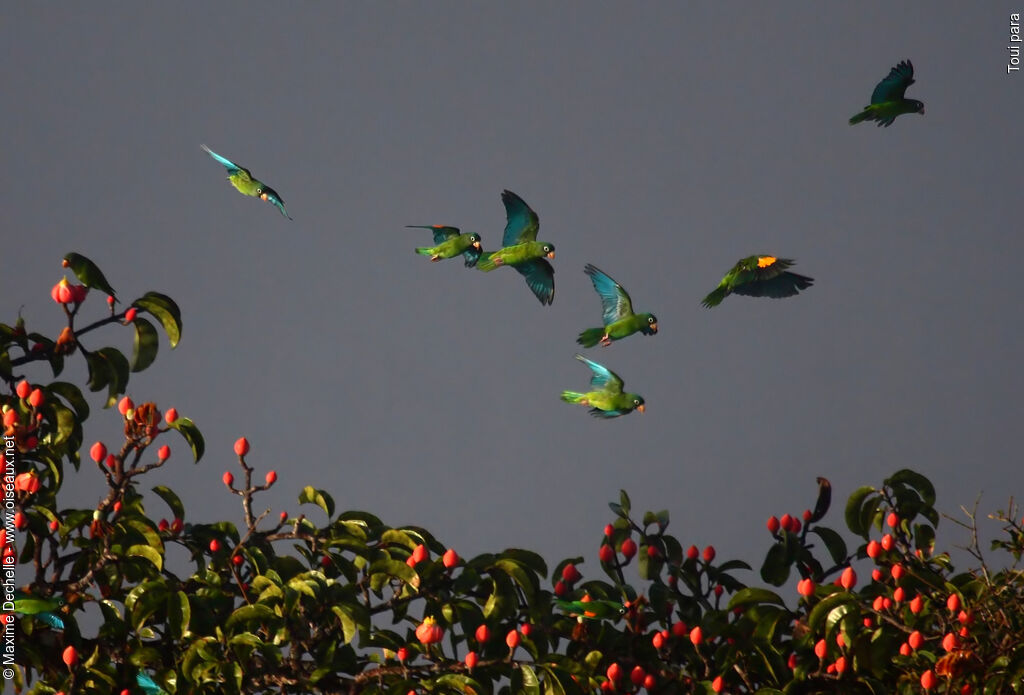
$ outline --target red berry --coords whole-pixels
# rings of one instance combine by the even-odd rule
[[[15,528],[19,530],[24,529],[27,525],[27,520],[24,514],[20,511],[16,511],[14,516],[14,520]]]
[[[922,674],[920,681],[922,688],[929,690],[935,688],[938,682],[936,676],[930,668]]]
[[[788,532],[790,531],[792,526],[793,518],[787,513],[782,516],[780,520],[780,524],[782,529]]]
[[[820,659],[824,659],[827,653],[827,645],[824,639],[820,639],[815,645],[814,650],[815,655]]]
[[[106,302],[107,300],[108,305],[113,306],[116,300],[115,300],[113,296],[108,296]]]
[[[13,409],[6,410],[3,414],[3,424],[5,428],[11,427],[19,422],[18,412],[12,408]]]
[[[637,686],[641,686],[647,675],[643,667],[637,665],[630,671],[630,681]]]
[[[19,398],[26,399],[32,392],[32,387],[30,383],[26,380],[22,380],[17,384],[16,388],[16,392]]]
[[[524,637],[528,637],[531,633],[533,629],[532,625],[529,623],[525,623],[519,628],[521,633]]]
[[[613,547],[607,544],[603,544],[599,549],[599,560],[603,563],[612,563],[615,558],[615,553]]]
[[[332,562],[330,557],[326,555],[321,557],[320,562],[323,568],[328,568],[331,566]]]
[[[692,560],[696,560],[699,556],[699,549],[695,545],[691,545],[687,550],[686,554],[688,559]]]
[[[276,471],[272,470],[266,474],[265,479],[266,485],[269,486],[273,485],[277,479],[277,475]]]
[[[703,554],[703,558],[704,562],[710,564],[714,559],[716,555],[715,548],[710,545],[704,549]]]
[[[883,549],[883,550],[887,551],[891,550],[894,544],[894,540],[891,534],[886,533],[881,539],[880,543]]]
[[[796,653],[794,652],[789,655],[787,662],[787,665],[791,670],[796,668],[798,662],[797,661]]]
[[[882,581],[883,577],[882,571],[876,568],[872,570],[872,577],[873,581],[878,582]]]
[[[845,672],[847,668],[847,661],[845,657],[841,656],[835,662],[835,669],[837,673],[841,674]]]
[[[444,567],[450,569],[456,566],[460,559],[457,553],[454,549],[448,548],[442,557],[442,563]]]
[[[802,527],[801,521],[797,518],[793,518],[791,524],[791,530],[794,534],[799,533]]]
[[[918,614],[922,610],[923,604],[923,599],[919,593],[915,598],[910,601],[909,605],[910,609],[913,614]]]
[[[119,413],[123,416],[130,410],[134,409],[134,404],[131,398],[126,396],[119,401],[118,405],[118,409]]]
[[[169,522],[165,519],[161,519],[158,525],[158,530],[162,532],[169,530]]]
[[[63,650],[62,659],[65,664],[68,668],[70,670],[74,669],[79,659],[77,651],[74,646],[68,646]]]
[[[563,580],[571,584],[582,578],[582,576],[573,563],[569,563],[564,566],[562,573],[561,572]]]
[[[627,561],[631,559],[637,553],[637,544],[630,538],[626,538],[623,542],[620,550]]]
[[[961,605],[960,599],[958,594],[954,593],[948,597],[947,602],[947,609],[952,613],[956,613],[960,611]]]
[[[433,617],[427,617],[417,628],[415,632],[416,637],[422,644],[427,645],[439,642],[443,639],[444,634],[444,630],[436,621]]]
[[[136,317],[137,311],[135,307],[130,307],[125,313],[124,320],[126,324],[133,322],[135,317]]]
[[[848,591],[852,589],[856,585],[857,577],[855,572],[852,567],[847,567],[840,576],[840,583],[842,587]]]
[[[874,626],[874,619],[869,616],[867,616],[863,618],[863,625],[868,628],[870,628]]]
[[[800,581],[797,586],[798,592],[801,596],[808,597],[812,596],[814,594],[815,586],[813,580],[809,578],[805,578]]]
[[[647,555],[651,558],[655,558],[659,557],[660,553],[656,545],[648,545],[647,548]]]
[[[614,532],[614,528],[612,524],[607,524],[604,529],[604,534],[607,538],[608,537],[612,536]]]
[[[176,409],[172,407],[165,412],[164,417],[166,424],[173,424],[178,418],[178,413]]]
[[[114,513],[116,514],[120,512],[122,507],[122,504],[120,500],[117,500],[113,503],[112,508]]]
[[[51,289],[51,297],[56,303],[63,304],[67,304],[73,302],[73,292],[66,277],[65,277]]]
[[[44,393],[38,388],[34,388],[31,392],[28,398],[28,401],[31,406],[35,408],[39,407],[44,401]]]
[[[475,630],[475,637],[478,643],[483,644],[489,641],[491,635],[489,629],[486,624],[482,624]]]
[[[779,519],[775,516],[771,516],[766,523],[766,525],[770,533],[774,535],[778,532],[781,526]]]
[[[712,682],[712,688],[714,692],[719,693],[724,689],[724,678],[720,675],[714,678]]]
[[[219,552],[221,545],[218,539],[212,539],[209,543],[209,550],[213,553]]]
[[[890,570],[892,577],[898,581],[905,574],[905,570],[903,566],[899,564],[894,564]]]
[[[957,636],[953,633],[947,633],[944,637],[942,641],[942,647],[946,652],[950,652],[957,648],[958,644]]]
[[[676,637],[682,637],[688,634],[688,625],[684,622],[680,621],[673,624],[671,628],[671,634]]]
[[[661,632],[656,632],[652,638],[652,645],[657,649],[661,649],[665,643],[665,639]]]
[[[237,439],[234,445],[234,452],[239,456],[244,456],[248,454],[250,447],[248,440],[244,437]]]
[[[702,630],[700,626],[695,626],[690,632],[690,641],[696,646],[703,642],[703,634]]]
[[[896,603],[900,603],[904,600],[905,596],[905,592],[903,587],[898,587],[894,592],[893,599]]]
[[[235,566],[239,566],[243,564],[244,560],[243,556],[239,554],[234,554],[231,559],[232,562]]]
[[[106,458],[105,463],[108,468],[112,470],[116,467],[117,463],[117,458],[112,454],[108,454]]]
[[[653,674],[647,674],[643,682],[643,687],[649,691],[653,689],[657,685],[657,680]]]
[[[414,564],[417,564],[426,560],[430,556],[424,544],[419,544],[410,556]]]
[[[173,534],[177,534],[181,532],[183,528],[183,520],[179,518],[175,518],[171,524],[170,529]]]
[[[892,600],[888,597],[884,597],[883,600],[883,606],[885,610],[889,610],[891,608],[892,604]]]
[[[623,671],[621,667],[617,662],[613,662],[606,670],[606,675],[609,680],[613,682],[618,682],[623,676]]]
[[[721,585],[716,585],[713,590],[714,593],[716,597],[721,597],[724,592],[724,587]]]
[[[908,656],[912,653],[912,649],[908,643],[906,641],[900,645],[899,650],[900,655],[904,656]]]
[[[812,511],[808,509],[803,512],[802,517],[804,522],[806,523],[811,521],[813,517]]]
[[[873,601],[872,605],[873,609],[877,612],[881,612],[884,608],[884,596],[877,596]]]
[[[564,597],[568,592],[568,588],[566,584],[562,580],[558,580],[554,586],[554,594],[559,597]]]
[[[468,670],[472,670],[477,664],[479,660],[478,653],[471,651],[466,654],[465,660],[465,664]]]
[[[895,512],[890,512],[887,518],[886,522],[889,527],[895,529],[899,524],[899,518]]]
[[[57,531],[60,525],[58,519],[52,519],[48,525],[51,532],[52,533]]]
[[[230,471],[226,471],[222,476],[222,480],[226,486],[231,487],[233,483],[234,479],[233,475]]]
[[[878,541],[872,540],[867,544],[866,551],[867,556],[873,559],[877,558],[881,554],[882,550],[881,545]]]
[[[515,629],[508,631],[505,639],[506,645],[512,650],[519,646],[521,639],[519,631]]]
[[[399,647],[396,651],[396,658],[401,662],[407,661],[408,655],[408,648],[404,647]]]
[[[97,464],[106,458],[107,452],[106,446],[101,442],[95,442],[90,449],[90,456]]]
[[[284,523],[287,519],[288,515],[286,511],[282,511],[279,516],[281,524],[282,523]]]
[[[159,462],[166,461],[169,457],[171,453],[170,447],[167,445],[162,445],[158,450],[157,454]]]

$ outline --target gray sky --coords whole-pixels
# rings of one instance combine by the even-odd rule
[[[608,502],[626,487],[638,509],[668,509],[678,538],[759,565],[769,542],[764,519],[813,506],[818,474],[832,479],[838,502],[827,523],[842,529],[842,504],[853,489],[910,466],[936,481],[941,509],[950,513],[984,493],[980,509],[990,512],[1024,490],[1019,443],[1022,380],[1020,146],[1024,75],[1006,75],[1010,5],[1003,3],[730,4],[726,3],[245,3],[152,4],[15,4],[5,11],[4,198],[5,240],[0,268],[0,320],[12,322],[21,303],[29,328],[56,334],[62,316],[48,296],[64,254],[73,249],[94,259],[126,300],[153,288],[173,296],[185,316],[182,343],[130,382],[130,396],[192,416],[207,438],[208,456],[194,468],[179,437],[171,437],[172,465],[145,481],[182,490],[192,521],[241,520],[241,511],[219,482],[239,435],[253,442],[252,465],[277,469],[281,481],[261,502],[296,513],[296,493],[307,483],[330,490],[341,509],[368,509],[392,525],[422,524],[465,556],[515,545],[541,551],[549,562],[584,553],[592,575]],[[412,254],[430,235],[406,224],[450,224],[482,234],[485,249],[498,246],[506,219],[499,195],[505,187],[517,192],[539,213],[542,239],[557,245],[555,303],[543,308],[510,268],[485,274]],[[573,359],[577,332],[600,323],[600,302],[582,270],[591,261],[626,286],[638,310],[656,312],[661,331],[586,352],[646,397],[648,411],[604,423],[557,399],[561,390],[585,387],[589,372]],[[794,259],[815,286],[784,302],[733,296],[710,312],[698,304],[737,259],[760,251]],[[846,125],[891,66],[909,57],[917,71],[907,96],[926,102],[926,116],[903,115],[889,129]],[[199,145],[205,142],[279,191],[295,221],[234,191]],[[65,503],[94,504],[102,481],[84,466]],[[118,415],[96,410],[85,439],[117,440]],[[86,345],[131,347],[131,331],[109,328]],[[939,546],[966,541],[945,521]],[[83,314],[98,318],[106,307],[93,296]],[[158,518],[167,512],[155,495],[148,507]],[[80,363],[63,377],[83,381]]]

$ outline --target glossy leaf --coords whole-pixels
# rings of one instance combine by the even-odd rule
[[[177,431],[184,437],[192,452],[195,464],[199,462],[205,452],[205,442],[201,433],[190,418],[184,417],[180,417],[168,426]]]
[[[155,328],[150,322],[137,315],[133,322],[134,330],[133,354],[131,362],[131,372],[138,372],[144,370],[154,362],[158,351],[158,336]]]
[[[150,313],[161,323],[168,337],[169,342],[172,348],[176,347],[181,338],[182,324],[180,311],[176,303],[169,297],[160,293],[151,291],[133,302],[132,306]]]

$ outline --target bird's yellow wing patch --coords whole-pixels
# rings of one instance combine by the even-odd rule
[[[762,256],[758,258],[758,268],[765,268],[770,266],[777,262],[778,258],[771,256]]]

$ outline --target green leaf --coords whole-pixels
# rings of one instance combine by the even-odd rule
[[[172,348],[176,347],[180,339],[182,328],[180,310],[175,302],[170,298],[160,293],[150,291],[140,298],[135,300],[132,305],[137,308],[148,312],[161,322],[167,335]]]
[[[88,404],[79,388],[74,384],[67,382],[53,382],[47,386],[47,390],[63,398],[74,411],[80,421],[84,421],[89,417],[90,411]]]
[[[761,576],[763,580],[776,586],[780,586],[785,583],[789,576],[792,559],[792,554],[786,542],[780,542],[771,546],[766,556],[761,569]]]
[[[191,610],[187,595],[183,591],[179,591],[168,597],[168,623],[174,637],[179,640],[183,638],[188,631],[191,618]]]
[[[107,360],[101,355],[95,352],[83,353],[87,362],[88,376],[87,387],[94,392],[101,390],[110,383],[112,376],[112,369]]]
[[[817,634],[826,619],[836,607],[849,603],[854,603],[858,599],[852,594],[841,590],[826,597],[817,603],[811,611],[808,617],[808,626],[813,633]]]
[[[137,316],[133,322],[135,329],[133,348],[133,354],[131,362],[131,372],[137,372],[142,371],[152,364],[156,357],[158,350],[158,335],[153,325],[144,318]]]
[[[531,667],[525,664],[520,664],[518,673],[520,678],[516,678],[516,674],[513,674],[513,691],[518,694],[527,695],[540,695],[539,679]],[[516,683],[519,679],[518,688]]]
[[[839,534],[830,528],[824,527],[813,527],[810,532],[817,534],[824,542],[835,564],[843,564],[847,559],[848,552],[845,542]]]
[[[926,505],[930,507],[934,505],[936,498],[934,486],[925,476],[908,469],[902,469],[889,478],[884,481],[887,486],[892,486],[900,484],[905,484],[916,490]]]
[[[869,528],[862,523],[861,509],[866,499],[872,494],[877,492],[875,488],[871,486],[863,486],[854,492],[848,500],[845,512],[845,519],[848,527],[853,533],[867,538]]]
[[[64,266],[70,268],[77,278],[84,286],[102,291],[116,299],[116,294],[104,276],[101,270],[89,258],[74,252],[70,252],[64,258]]]
[[[625,515],[629,516],[631,508],[631,502],[629,497],[625,490],[620,490],[620,506]]]
[[[164,485],[159,485],[152,488],[153,492],[163,499],[171,510],[173,518],[184,519],[185,513],[184,507],[180,499],[174,491]]]
[[[201,459],[205,451],[205,441],[199,430],[191,419],[186,417],[180,417],[173,422],[169,426],[173,429],[177,430],[185,439],[191,449],[196,463]]]
[[[162,571],[162,554],[156,549],[147,545],[133,545],[124,552],[129,557],[141,557],[152,563],[158,571]]]
[[[738,607],[745,606],[749,604],[776,604],[781,606],[785,606],[784,600],[777,594],[769,590],[757,587],[747,587],[734,594],[728,604],[728,610],[732,610]]]
[[[335,504],[333,498],[325,491],[306,485],[300,493],[298,500],[300,504],[312,503],[320,507],[329,517],[333,517],[335,508]]]
[[[236,626],[241,624],[256,623],[266,623],[274,625],[278,624],[281,620],[270,607],[260,604],[254,604],[252,605],[242,606],[234,611],[225,623],[224,628],[230,631]]]
[[[130,365],[128,361],[120,351],[112,347],[104,347],[92,354],[102,357],[109,365],[110,375],[107,407],[114,405],[119,395],[125,394],[130,372]]]

